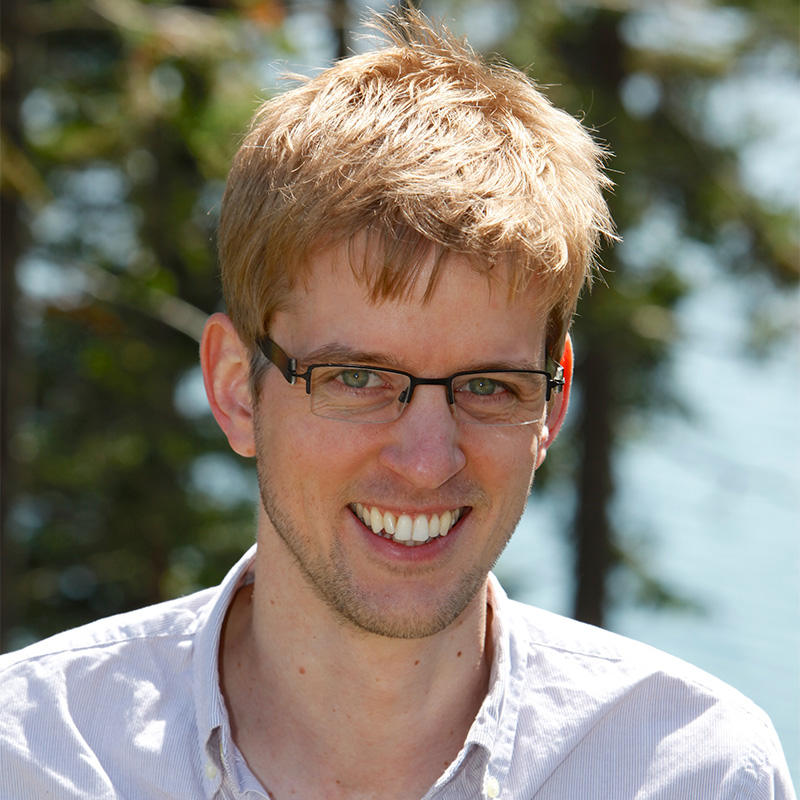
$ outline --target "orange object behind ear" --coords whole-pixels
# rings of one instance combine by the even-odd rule
[[[567,334],[565,342],[564,352],[561,358],[560,363],[564,371],[564,376],[565,384],[564,389],[568,392],[571,386],[573,371],[573,348],[570,334]]]

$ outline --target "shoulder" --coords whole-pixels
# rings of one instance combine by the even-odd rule
[[[191,596],[103,619],[56,635],[17,651],[0,656],[0,707],[5,717],[26,696],[29,700],[37,694],[80,693],[98,692],[109,686],[118,687],[128,677],[163,672],[169,663],[171,672],[188,666],[193,638],[201,625],[206,608],[213,598],[215,590],[207,590]]]
[[[192,637],[196,632],[206,606],[213,598],[215,590],[207,590],[190,596],[102,619],[55,635],[19,650],[0,656],[0,686],[17,674],[26,672],[41,673],[40,666],[60,673],[69,664],[85,660],[101,659],[122,651],[135,657],[135,651],[168,650],[176,645],[178,640]]]
[[[671,703],[681,699],[702,704],[723,702],[744,714],[766,719],[764,713],[751,701],[732,687],[710,674],[676,657],[650,646],[609,631],[511,600],[506,600],[507,618],[512,639],[520,657],[525,657],[527,674],[533,681],[540,666],[567,672],[576,680],[592,677],[595,690],[604,690],[615,696],[619,692],[641,692],[651,683],[663,703]]]
[[[111,617],[57,635],[0,658],[0,785],[4,797],[37,797],[36,782],[50,775],[58,783],[46,788],[60,796],[72,797],[68,786],[94,786],[92,797],[115,796],[119,780],[136,780],[136,776],[118,777],[113,774],[124,752],[125,758],[147,764],[167,746],[166,729],[182,719],[194,727],[195,714],[192,693],[192,658],[195,639],[216,591],[208,590],[186,598]]]
[[[785,759],[771,720],[758,706],[732,687],[700,669],[656,649],[616,634],[506,599],[502,602],[512,664],[518,669],[521,738],[546,730],[551,740],[561,742],[555,771],[572,779],[604,787],[603,796],[623,796],[662,797],[677,796],[718,797],[793,797]]]

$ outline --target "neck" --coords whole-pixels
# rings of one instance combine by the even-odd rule
[[[305,582],[288,580],[286,576],[298,573],[275,548],[258,546],[255,583],[239,592],[227,618],[221,650],[221,681],[231,717],[234,737],[253,771],[276,800],[295,792],[298,796],[397,797],[421,797],[458,754],[488,689],[490,658],[485,585],[455,623],[437,634],[419,639],[396,639],[363,632],[344,622],[318,598]]]

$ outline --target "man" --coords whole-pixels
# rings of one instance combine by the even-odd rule
[[[381,23],[393,46],[346,60],[261,108],[236,158],[226,190],[220,232],[221,265],[228,312],[209,318],[200,352],[212,411],[236,453],[257,459],[260,492],[256,544],[217,589],[68,632],[3,660],[0,779],[4,797],[347,798],[760,798],[793,796],[783,755],[768,718],[737,692],[683,663],[623,638],[508,601],[490,571],[522,515],[536,468],[555,439],[567,409],[572,363],[567,332],[578,294],[589,277],[599,237],[614,235],[603,198],[602,152],[575,120],[553,108],[525,78],[507,66],[488,67],[468,48],[413,13]]]

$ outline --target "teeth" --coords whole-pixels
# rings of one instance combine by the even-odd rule
[[[412,530],[413,524],[410,516],[406,514],[403,514],[398,517],[397,521],[396,530],[393,537],[394,541],[403,542],[409,541],[412,537]]]
[[[419,515],[414,519],[412,537],[414,541],[421,542],[427,541],[429,537],[429,526],[427,517],[423,515]]]
[[[411,514],[402,514],[397,517],[391,512],[382,512],[377,506],[370,507],[357,503],[351,506],[361,521],[376,534],[410,546],[425,543],[439,536],[445,536],[461,517],[464,509],[447,510],[440,515],[435,513],[430,517],[424,514],[419,514],[412,518]]]

